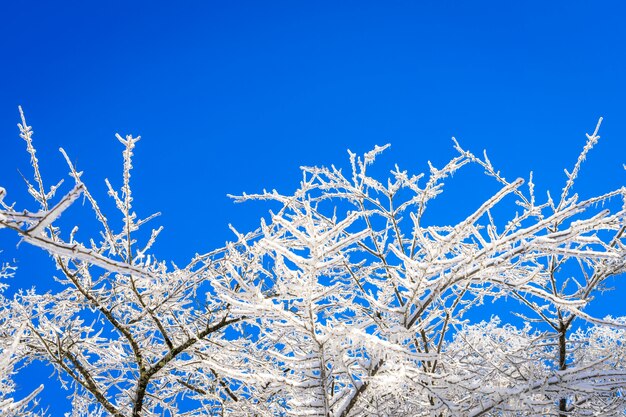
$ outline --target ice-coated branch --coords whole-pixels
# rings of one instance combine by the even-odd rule
[[[387,178],[370,175],[377,158],[389,145],[378,147],[361,156],[349,152],[347,175],[339,167],[303,167],[300,187],[291,193],[265,192],[235,197],[238,202],[256,199],[277,202],[279,207],[249,233],[234,231],[234,240],[219,248],[194,256],[181,268],[156,256],[152,248],[163,228],[141,232],[155,215],[139,218],[133,210],[132,159],[138,137],[116,137],[123,146],[121,189],[104,180],[116,211],[107,214],[63,150],[75,186],[61,198],[55,197],[63,182],[45,190],[31,132],[22,114],[20,129],[35,174],[26,187],[40,207],[37,212],[19,211],[6,203],[6,191],[0,187],[0,227],[50,254],[58,272],[55,289],[44,294],[34,290],[18,292],[0,311],[0,364],[39,361],[51,365],[71,400],[71,416],[300,416],[339,417],[392,416],[554,416],[623,415],[626,409],[626,324],[618,308],[613,316],[596,317],[589,307],[600,298],[608,280],[626,272],[626,187],[586,197],[570,196],[584,159],[598,140],[599,123],[567,178],[559,201],[538,201],[531,178],[509,181],[485,154],[480,158],[455,143],[458,154],[440,168],[428,163],[427,173],[413,175],[395,166]],[[476,164],[500,189],[470,208],[445,193],[445,185],[468,164]],[[99,234],[84,237],[67,210],[82,195],[89,202]],[[434,199],[444,199],[466,213],[456,222],[426,223]],[[490,303],[511,311],[520,321],[480,316],[479,306]],[[17,401],[0,396],[0,408],[31,403],[32,397]],[[18,338],[9,323],[23,323]],[[0,275],[12,275],[6,267]]]

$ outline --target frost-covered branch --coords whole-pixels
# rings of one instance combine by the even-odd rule
[[[440,169],[430,164],[428,174],[412,175],[396,166],[385,180],[371,176],[367,170],[387,147],[378,147],[362,156],[351,153],[348,174],[335,167],[304,167],[301,186],[292,193],[266,192],[236,197],[239,202],[257,199],[277,202],[280,208],[249,233],[234,232],[234,241],[192,259],[182,269],[157,259],[151,249],[162,229],[143,230],[154,215],[140,219],[133,209],[131,174],[133,153],[138,138],[117,136],[124,147],[121,190],[106,181],[109,196],[114,200],[120,227],[115,227],[64,150],[74,187],[61,198],[54,197],[61,183],[47,189],[39,169],[32,131],[23,118],[20,127],[33,168],[33,179],[26,184],[39,209],[27,212],[7,203],[7,192],[0,188],[0,227],[16,233],[23,241],[51,253],[60,287],[43,295],[33,290],[18,293],[7,309],[25,325],[15,345],[26,361],[40,360],[55,367],[59,381],[71,397],[73,416],[231,415],[236,416],[306,415],[319,417],[503,415],[621,415],[626,406],[623,388],[626,376],[623,317],[594,317],[588,310],[608,279],[626,272],[626,188],[582,198],[571,194],[583,162],[598,139],[598,129],[591,135],[566,182],[558,203],[535,196],[533,179],[508,181],[485,155],[480,158],[456,145],[458,155]],[[443,195],[448,180],[469,164],[477,164],[500,189],[472,208],[454,203],[467,213],[459,223],[439,225],[425,222],[426,214]],[[487,302],[501,303],[527,323],[520,328],[497,319],[469,323],[470,311]],[[81,194],[88,203],[101,234],[85,237],[66,213]]]

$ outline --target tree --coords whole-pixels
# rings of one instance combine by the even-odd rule
[[[378,147],[361,157],[350,153],[351,171],[347,176],[335,167],[304,168],[300,189],[287,196],[274,191],[236,197],[237,202],[256,199],[277,201],[281,208],[251,234],[234,231],[235,240],[212,252],[196,256],[183,269],[155,259],[150,250],[161,229],[155,229],[140,245],[141,229],[152,216],[140,220],[133,210],[130,182],[133,151],[138,138],[117,136],[124,147],[122,185],[119,191],[105,181],[122,219],[119,231],[112,226],[63,150],[75,186],[61,198],[54,197],[61,184],[45,188],[32,142],[32,131],[23,117],[19,126],[34,168],[34,183],[27,186],[41,209],[37,212],[22,211],[3,203],[0,226],[12,230],[26,242],[49,252],[58,270],[59,292],[17,294],[10,311],[26,325],[20,338],[21,357],[54,365],[60,382],[70,392],[74,416],[239,415],[385,416],[390,415],[618,415],[626,409],[623,388],[626,384],[624,318],[593,318],[586,310],[607,279],[626,271],[625,234],[626,188],[584,199],[570,193],[584,159],[599,137],[596,127],[567,181],[558,202],[536,203],[533,181],[507,181],[486,157],[479,158],[455,144],[459,154],[441,169],[430,166],[430,174],[413,176],[397,167],[385,183],[367,174],[368,168],[386,147]],[[501,188],[453,227],[428,224],[423,214],[442,192],[445,179],[469,164],[478,164]],[[64,232],[60,225],[60,215],[81,195],[88,201],[101,228],[100,236],[81,240],[76,226]],[[468,323],[469,314],[488,299],[506,303],[527,321],[523,328],[492,318],[489,322]],[[495,220],[492,211],[508,209],[515,203],[519,209],[504,222]],[[574,275],[570,263],[579,267]]]
[[[0,416],[25,416],[35,414],[34,410],[37,404],[35,400],[36,395],[43,389],[43,385],[22,399],[17,401],[12,397],[15,390],[15,384],[11,378],[15,373],[15,368],[20,359],[25,355],[24,350],[25,346],[21,343],[22,339],[23,323],[19,323],[13,315],[10,306],[11,302],[4,297],[1,292],[6,289],[6,284],[0,284],[0,375],[2,375],[2,379],[0,379]],[[13,274],[14,268],[7,263],[0,265],[0,279],[10,278]],[[4,191],[0,189],[0,198]]]

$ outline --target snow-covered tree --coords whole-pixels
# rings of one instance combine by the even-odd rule
[[[596,318],[586,312],[607,279],[626,271],[625,227],[626,188],[583,199],[571,192],[583,160],[599,138],[597,129],[589,138],[558,199],[537,203],[532,179],[507,181],[485,156],[479,158],[455,144],[459,155],[439,170],[431,165],[429,175],[412,175],[396,167],[383,183],[367,172],[384,146],[360,156],[351,153],[349,174],[334,167],[304,168],[300,188],[290,195],[273,192],[235,197],[238,202],[254,199],[277,201],[280,206],[257,230],[244,234],[233,229],[235,240],[207,254],[197,255],[183,268],[155,259],[150,249],[161,229],[144,236],[140,230],[153,216],[141,219],[135,214],[130,184],[133,151],[138,138],[117,136],[124,147],[122,185],[119,191],[105,181],[122,220],[118,229],[113,227],[64,151],[74,185],[62,198],[54,197],[61,184],[46,188],[32,142],[32,131],[23,118],[20,127],[35,173],[27,188],[40,207],[36,213],[2,203],[0,226],[15,231],[23,241],[48,251],[57,267],[61,290],[40,294],[34,291],[19,293],[11,303],[10,312],[24,324],[19,337],[19,356],[54,365],[60,383],[70,392],[74,416],[241,415],[379,416],[580,415],[617,415],[625,413],[624,318]],[[501,188],[455,225],[433,225],[424,220],[424,214],[443,190],[444,181],[468,164],[478,164]],[[81,195],[90,205],[101,230],[100,235],[84,240],[76,226],[62,229],[58,218]],[[469,323],[470,312],[489,299],[504,303],[527,322],[522,327],[493,318],[487,322]],[[494,219],[493,210],[507,211],[514,203],[518,209],[504,221]]]
[[[35,398],[38,393],[43,389],[42,385],[24,398],[17,400],[13,397],[16,387],[11,377],[16,373],[15,367],[25,356],[26,347],[22,342],[24,324],[12,314],[11,301],[6,299],[2,293],[6,288],[6,283],[2,282],[0,286],[0,399],[0,416],[22,416],[33,415],[37,404]],[[0,266],[0,279],[4,279],[13,275],[15,268],[5,263]],[[0,198],[4,192],[0,188]]]
[[[241,198],[278,200],[284,208],[272,217],[272,224],[261,227],[262,237],[248,252],[254,253],[261,271],[257,286],[267,285],[258,326],[262,345],[254,351],[267,362],[274,362],[275,382],[267,387],[278,387],[296,415],[305,407],[314,415],[478,415],[524,410],[534,415],[548,415],[555,407],[565,415],[613,412],[624,407],[623,394],[626,372],[619,359],[624,353],[621,332],[606,344],[617,349],[596,349],[568,338],[567,328],[554,332],[560,318],[570,326],[577,316],[601,328],[622,329],[624,321],[592,318],[583,311],[606,278],[622,273],[626,265],[624,246],[624,188],[585,200],[568,195],[584,158],[599,136],[595,130],[568,179],[559,203],[536,204],[532,180],[524,194],[521,179],[509,182],[495,170],[486,156],[482,160],[457,146],[460,155],[442,169],[431,168],[430,176],[421,187],[421,178],[396,169],[386,185],[367,175],[367,167],[384,148],[377,148],[360,159],[351,154],[352,171],[348,177],[336,168],[305,168],[301,188],[293,195],[284,196],[275,192]],[[423,215],[430,201],[441,192],[442,181],[467,163],[477,163],[502,186],[500,190],[455,226],[423,225]],[[464,314],[485,300],[506,296],[518,299],[544,319],[553,314],[557,324],[539,334],[506,326],[471,341],[467,338],[472,328],[464,327]],[[467,359],[491,350],[491,340],[516,339],[523,338],[517,344],[500,343],[501,359],[529,367],[517,375],[504,371],[486,355],[474,360]],[[490,213],[503,199],[512,197],[522,211],[502,225],[495,223]],[[572,290],[557,278],[555,263],[576,262],[580,267],[580,278],[567,281]],[[577,350],[585,352],[597,361],[592,368],[574,357]],[[536,350],[536,340],[542,340],[542,349]],[[246,297],[252,290],[238,293]]]

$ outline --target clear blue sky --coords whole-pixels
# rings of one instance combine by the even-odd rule
[[[538,190],[561,189],[564,169],[571,166],[600,115],[605,117],[601,141],[587,162],[577,189],[584,196],[624,185],[626,154],[626,7],[622,1],[583,1],[467,2],[435,1],[247,2],[234,0],[195,2],[128,1],[84,2],[4,1],[0,7],[0,183],[22,209],[28,200],[17,170],[30,174],[25,147],[17,132],[17,105],[22,105],[33,128],[44,173],[50,184],[68,172],[57,149],[62,145],[76,162],[96,195],[105,200],[104,176],[120,185],[121,149],[113,133],[140,135],[133,179],[139,215],[162,211],[159,223],[166,227],[156,251],[182,264],[195,253],[210,250],[230,238],[228,222],[245,231],[255,227],[267,207],[261,204],[233,205],[225,194],[273,188],[289,193],[299,184],[299,165],[346,164],[346,148],[361,153],[377,144],[392,143],[392,147],[380,160],[385,168],[396,162],[415,173],[425,170],[427,159],[440,166],[454,155],[451,136],[476,153],[488,149],[492,162],[511,178],[535,171]],[[37,251],[22,245],[16,251],[14,235],[0,233],[3,260],[16,257],[21,271],[11,285],[47,287],[46,256],[33,257]],[[442,222],[458,220],[485,197],[461,177],[450,184],[457,203],[441,205],[437,214]],[[43,402],[54,407],[52,415],[62,415],[53,382],[47,384]],[[610,299],[619,300],[626,296],[624,285]],[[39,370],[42,379],[50,372]]]

